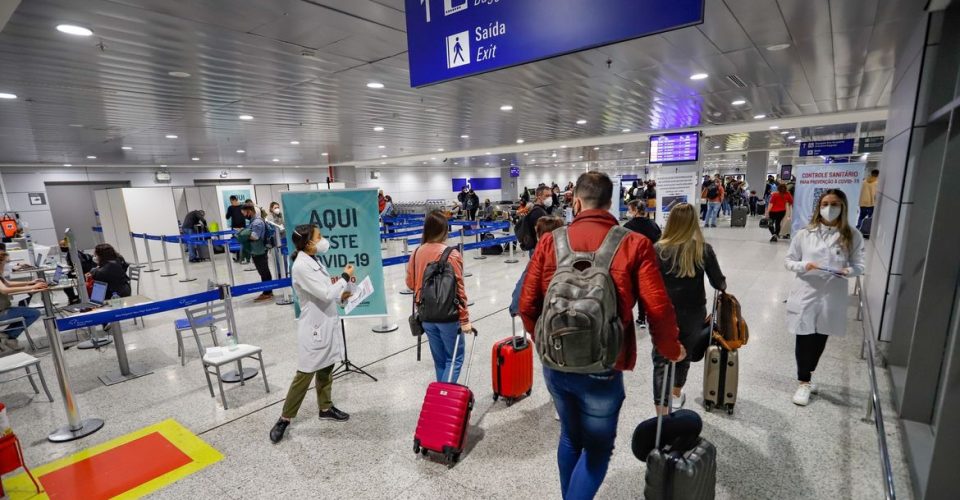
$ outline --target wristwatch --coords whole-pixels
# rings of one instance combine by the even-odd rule
[[[349,274],[345,272],[344,271],[341,275],[342,278],[348,282],[350,282],[351,278]]]

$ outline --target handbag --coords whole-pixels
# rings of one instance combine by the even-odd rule
[[[412,295],[412,306],[411,313],[408,319],[409,326],[412,336],[419,337],[423,335],[424,333],[423,327],[416,309],[416,289]],[[417,251],[414,251],[412,261],[413,271],[416,272],[415,259]]]

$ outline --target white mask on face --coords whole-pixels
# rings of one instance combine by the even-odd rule
[[[281,212],[279,208],[274,208],[276,209],[273,209],[272,213],[276,215],[280,215]]]
[[[543,205],[548,208],[552,206],[553,202],[552,196],[547,198],[543,200]]]
[[[315,243],[316,253],[323,254],[327,253],[330,248],[330,243],[328,239],[324,238]]]
[[[820,215],[826,222],[831,223],[839,217],[841,212],[841,207],[837,206],[829,205],[820,208]]]

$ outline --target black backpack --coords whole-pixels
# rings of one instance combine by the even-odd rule
[[[719,195],[719,190],[716,184],[712,183],[707,189],[707,198],[709,199],[713,199],[718,197]]]
[[[538,243],[535,232],[535,223],[531,220],[535,210],[539,210],[544,211],[544,215],[546,215],[546,210],[536,204],[526,216],[521,219],[520,223],[515,229],[515,230],[521,250],[528,251],[534,249]]]
[[[448,247],[441,255],[439,260],[428,264],[425,268],[419,297],[417,303],[417,310],[420,322],[445,323],[456,322],[459,318],[459,307],[460,303],[457,292],[458,288],[457,279],[453,266],[448,263],[449,255],[456,247]]]

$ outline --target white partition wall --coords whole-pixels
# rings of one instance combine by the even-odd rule
[[[184,190],[184,194],[188,211],[198,210],[203,208],[200,193],[200,188],[196,187],[185,187]]]
[[[152,235],[179,235],[176,207],[172,190],[168,187],[157,187],[155,188],[125,188],[120,190],[126,209],[127,218],[131,231],[135,233],[144,233]],[[150,253],[155,263],[162,259],[162,241],[150,241]],[[142,261],[146,258],[145,239],[135,239],[138,255]],[[180,251],[168,250],[170,260],[180,259]]]
[[[219,207],[219,203],[217,197],[217,192],[215,186],[205,186],[196,188],[199,199],[199,205],[194,209],[202,209],[205,211],[208,224],[216,223],[219,231],[224,229],[223,223],[225,222],[221,219],[221,211]]]
[[[101,207],[98,202],[97,208],[101,218],[101,224],[104,228],[104,242],[111,244],[116,250],[128,260],[132,260],[132,247],[129,235],[131,231],[127,217],[127,213],[122,188],[100,191],[96,193],[104,193],[106,200],[106,207]],[[107,225],[112,226],[112,240],[108,238]]]
[[[94,192],[95,204],[100,220],[104,242],[110,244],[119,250],[120,247],[118,243],[119,238],[114,220],[115,213],[109,202],[108,190],[98,190]]]
[[[299,184],[289,184],[289,191],[315,191],[319,189],[317,184],[313,183],[301,183]]]

